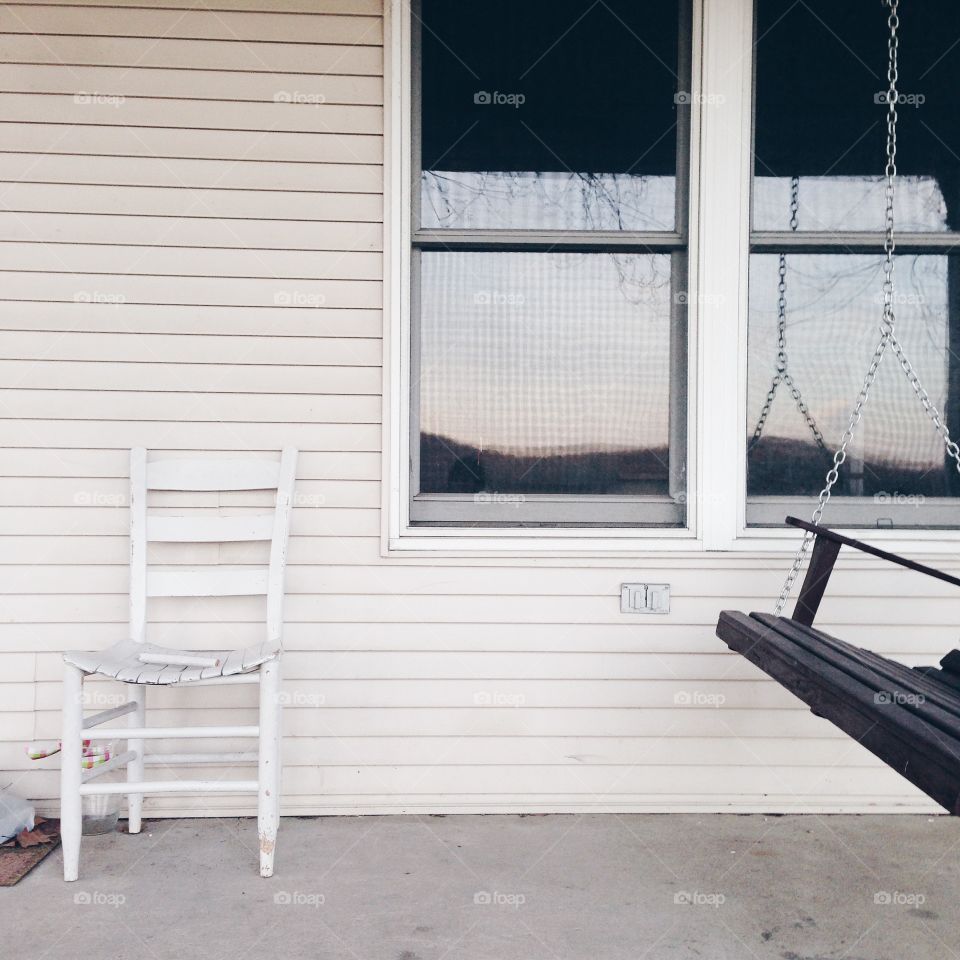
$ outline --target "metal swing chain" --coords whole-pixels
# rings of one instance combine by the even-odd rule
[[[806,404],[788,369],[786,349],[786,279],[787,269],[785,252],[779,255],[778,276],[778,347],[776,372],[772,380],[754,431],[748,446],[748,454],[760,440],[779,386],[784,383],[820,449],[826,452],[826,448],[824,438]],[[790,229],[795,233],[798,228],[799,190],[799,177],[793,176],[791,180],[790,215]]]
[[[888,43],[887,138],[885,176],[885,222],[883,304],[881,335],[840,443],[833,457],[833,465],[826,475],[826,482],[818,497],[818,502],[811,519],[812,523],[819,524],[833,488],[839,478],[839,470],[847,456],[847,449],[862,418],[864,408],[885,352],[894,337],[895,316],[893,306],[893,284],[895,243],[894,224],[894,194],[896,177],[898,73],[898,0],[885,0],[890,10],[888,17],[889,38]],[[780,616],[800,571],[814,535],[809,531],[805,531],[800,547],[785,580],[775,607],[775,615]],[[911,382],[918,381],[914,372]],[[902,350],[897,354],[904,359]]]

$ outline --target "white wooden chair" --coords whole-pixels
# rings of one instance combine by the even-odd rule
[[[83,796],[101,794],[128,794],[129,833],[140,833],[143,794],[185,792],[258,793],[258,824],[261,876],[272,876],[279,813],[281,700],[279,688],[285,565],[297,456],[296,449],[283,449],[280,460],[206,460],[168,459],[148,462],[144,448],[130,451],[130,637],[101,652],[65,652],[61,789],[61,828],[65,881],[78,880]],[[146,642],[148,597],[212,597],[266,595],[266,636],[262,642],[241,650],[204,653],[166,648]],[[146,688],[150,684],[200,686],[233,683],[259,683],[259,722],[256,726],[151,727],[145,726]],[[182,763],[258,763],[256,780],[145,780],[144,740],[163,738],[257,738],[260,746],[257,753],[163,755],[163,761]],[[237,516],[147,516],[147,491],[227,491],[276,489],[276,506],[270,512]],[[150,568],[146,559],[149,542],[219,543],[234,541],[271,541],[268,567]],[[83,683],[90,674],[109,677],[129,685],[129,700],[123,705],[83,718]],[[127,740],[127,749],[100,766],[81,771],[82,740]],[[108,770],[126,766],[127,782],[99,783],[94,779]],[[129,713],[128,727],[101,728],[100,724]]]

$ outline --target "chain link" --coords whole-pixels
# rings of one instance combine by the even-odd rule
[[[883,307],[880,338],[839,445],[833,457],[833,464],[827,475],[811,520],[812,524],[819,524],[847,455],[847,449],[862,418],[863,411],[883,357],[891,343],[921,402],[947,444],[948,451],[954,456],[951,446],[957,450],[939,414],[903,353],[894,334],[894,261],[895,243],[894,220],[894,197],[896,180],[898,72],[898,8],[899,0],[885,0],[890,12],[888,16],[887,127],[885,178],[885,233],[883,275]],[[807,530],[792,565],[786,577],[775,607],[775,615],[780,615],[801,569],[814,535]],[[960,471],[960,448],[955,457]]]
[[[760,440],[779,387],[782,382],[786,386],[798,410],[804,418],[807,426],[821,451],[827,453],[824,438],[788,369],[786,346],[786,278],[787,272],[786,253],[781,253],[779,257],[778,276],[778,346],[776,372],[772,380],[752,436],[748,444],[748,454]],[[798,228],[799,194],[799,177],[795,176],[791,178],[790,214],[789,223],[791,231],[796,232]]]

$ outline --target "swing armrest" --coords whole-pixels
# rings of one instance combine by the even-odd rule
[[[849,546],[868,554],[959,587],[960,578],[836,532],[828,528],[792,517],[786,517],[786,523],[814,534],[816,538],[809,568],[802,585],[792,619],[808,626],[812,624],[841,546]]]

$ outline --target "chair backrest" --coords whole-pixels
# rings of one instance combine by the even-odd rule
[[[267,596],[266,624],[268,641],[279,641],[282,637],[284,580],[298,450],[284,447],[279,460],[255,459],[165,459],[148,461],[145,448],[133,448],[130,460],[130,637],[137,642],[145,641],[147,599],[151,597],[190,597]],[[270,541],[269,565],[258,567],[211,566],[204,568],[150,569],[146,559],[149,542],[198,543],[223,543],[242,541]],[[171,516],[147,514],[147,496],[149,491],[217,492],[275,490],[275,507],[270,512],[235,516]]]

